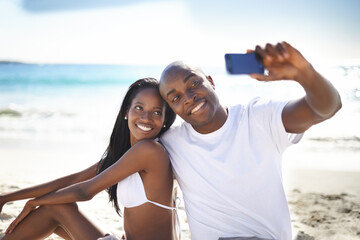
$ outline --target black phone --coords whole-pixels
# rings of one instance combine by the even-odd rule
[[[250,53],[244,54],[225,54],[225,60],[227,72],[231,74],[250,74],[255,73],[264,74],[265,69],[263,65],[261,56],[254,52]]]

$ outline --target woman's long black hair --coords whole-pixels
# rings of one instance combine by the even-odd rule
[[[159,91],[159,83],[156,79],[152,78],[144,78],[138,80],[131,85],[128,90],[124,98],[119,112],[111,135],[109,144],[100,161],[97,167],[97,173],[99,174],[112,165],[121,158],[123,154],[130,149],[130,131],[128,126],[128,122],[124,119],[127,111],[129,108],[133,99],[134,99],[139,92],[145,89],[151,88],[155,89]],[[164,102],[166,107],[165,112],[165,119],[164,123],[165,127],[162,128],[158,136],[165,132],[173,123],[175,119],[176,115],[171,109],[165,101]],[[117,183],[107,189],[109,196],[109,200],[112,201],[114,207],[117,213],[120,215],[120,209],[117,200]]]

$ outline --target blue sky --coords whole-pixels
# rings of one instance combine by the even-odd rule
[[[328,59],[343,60],[360,59],[360,1],[348,0],[336,1],[332,0],[272,1],[260,0],[256,1],[228,0],[221,1],[207,0],[192,1],[188,0],[177,1],[115,0],[0,0],[0,60],[11,60],[44,63],[97,63],[142,64],[165,64],[178,59],[196,62],[198,64],[223,64],[223,56],[225,52],[244,52],[258,44],[263,45],[268,42],[273,43],[286,40],[300,50],[310,60]]]

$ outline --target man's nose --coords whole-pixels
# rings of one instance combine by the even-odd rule
[[[192,103],[196,100],[197,96],[195,92],[189,91],[187,91],[185,95],[186,96],[185,103],[187,104]]]

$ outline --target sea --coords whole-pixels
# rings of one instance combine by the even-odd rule
[[[0,62],[0,140],[39,140],[76,141],[80,143],[85,140],[103,141],[107,142],[111,133],[124,94],[131,83],[138,79],[146,77],[154,77],[158,79],[164,66],[153,65],[102,65],[70,64],[29,64],[13,62]],[[360,65],[354,64],[344,65],[320,65],[314,67],[333,84],[339,91],[342,99],[343,107],[333,118],[315,126],[308,130],[304,136],[303,147],[298,148],[298,152],[308,152],[302,158],[309,158],[313,153],[335,151],[337,155],[326,159],[310,158],[305,165],[309,167],[314,166],[335,169],[342,168],[346,170],[360,170]],[[230,75],[226,73],[225,66],[203,66],[204,71],[211,76],[215,82],[215,89],[223,106],[241,103],[245,104],[255,97],[278,99],[293,99],[303,96],[304,92],[300,85],[292,81],[259,82],[244,75]],[[178,117],[175,124],[179,124],[182,120]],[[350,155],[344,159],[340,156]]]

